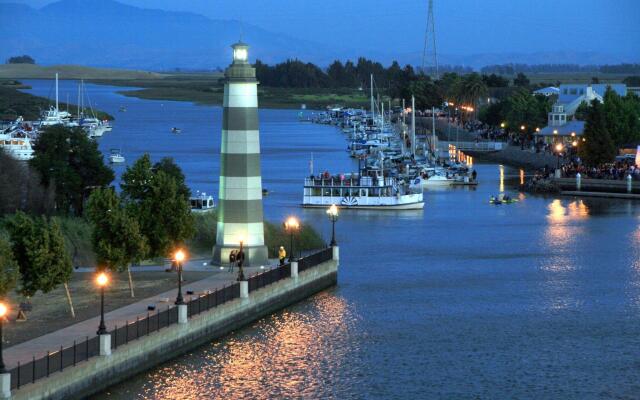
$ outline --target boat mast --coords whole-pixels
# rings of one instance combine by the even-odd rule
[[[414,157],[415,156],[415,152],[416,146],[415,147],[416,133],[416,125],[415,116],[416,112],[415,107],[415,97],[416,96],[412,95],[412,106],[411,127],[411,153]]]
[[[55,82],[56,100],[55,98],[56,104],[56,113],[59,113],[59,109],[58,88],[58,73],[56,73],[55,75],[56,79]]]
[[[373,73],[371,73],[370,78],[370,103],[372,116],[372,120],[375,120],[374,98],[373,93]]]
[[[436,143],[436,139],[435,120],[435,107],[432,106],[432,143],[434,158],[437,158]]]

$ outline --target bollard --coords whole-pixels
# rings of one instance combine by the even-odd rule
[[[178,324],[187,324],[188,320],[188,305],[186,304],[180,304],[176,306],[178,309]]]
[[[0,399],[10,399],[11,397],[11,375],[8,371],[4,373],[0,373]]]
[[[555,171],[555,178],[557,179],[561,178],[561,169],[559,168],[558,167]]]
[[[632,187],[633,189],[632,182],[632,178],[631,174],[628,174],[626,180],[627,178],[627,191],[628,193],[632,193]]]
[[[582,174],[578,173],[576,175],[576,190],[579,191],[581,190],[581,175]]]
[[[339,246],[333,246],[332,260],[333,259],[335,261],[339,261]]]
[[[291,278],[297,279],[298,277],[298,262],[296,261],[292,261],[291,264]]]
[[[240,286],[240,298],[244,299],[248,299],[249,295],[248,281],[247,280],[243,280],[239,282]]]
[[[108,333],[104,334],[100,334],[99,336],[100,348],[100,356],[110,356],[111,354],[111,335]]]

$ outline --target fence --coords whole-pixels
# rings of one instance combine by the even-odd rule
[[[51,352],[40,358],[33,357],[32,361],[24,364],[19,363],[16,367],[10,370],[12,390],[46,377],[53,373],[75,365],[92,357],[99,355],[99,336],[93,336],[66,348],[61,346],[58,350]],[[134,321],[126,321],[124,326],[116,326],[109,332],[112,338],[111,346],[114,350],[123,345],[178,322],[178,307],[167,306],[166,310],[147,313],[146,317],[138,318]],[[188,317],[193,316],[240,297],[240,286],[237,282],[228,286],[200,295],[190,298],[187,303]],[[291,265],[289,263],[252,276],[248,280],[249,292],[257,290],[273,283],[291,276]],[[332,248],[330,247],[298,260],[300,272],[324,262],[329,261],[332,257]]]
[[[331,260],[333,256],[333,247],[329,247],[324,249],[305,257],[298,260],[298,271],[302,272],[314,266],[318,265],[327,261]]]

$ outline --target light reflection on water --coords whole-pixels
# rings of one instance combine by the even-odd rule
[[[328,291],[314,297],[302,308],[294,311],[286,310],[243,329],[226,339],[214,342],[178,360],[155,369],[152,373],[140,376],[127,384],[140,387],[137,398],[144,399],[244,398],[249,399],[297,398],[344,398],[353,396],[357,389],[346,383],[350,379],[338,375],[347,359],[352,360],[358,356],[357,342],[349,337],[357,320],[355,310],[342,299]],[[126,398],[128,389],[120,387],[97,398]]]

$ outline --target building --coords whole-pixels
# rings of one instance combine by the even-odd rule
[[[213,251],[213,262],[218,265],[228,263],[230,251],[239,249],[242,242],[245,257],[245,266],[267,265],[268,259],[267,249],[264,242],[264,236],[258,112],[257,83],[255,69],[248,63],[248,45],[240,42],[233,45],[233,63],[225,70],[225,78],[220,166],[219,199],[216,245]]]
[[[536,95],[543,95],[548,97],[554,95],[559,95],[560,91],[560,89],[556,87],[550,86],[548,87],[542,88],[534,91],[533,94]]]
[[[603,98],[608,87],[610,87],[621,96],[625,96],[627,92],[627,87],[623,84],[561,84],[559,90],[559,94],[558,99],[548,114],[548,125],[536,132],[536,136],[541,138],[548,142],[554,142],[560,139],[565,140],[573,141],[572,137],[577,137],[582,136],[584,128],[584,122],[574,120],[574,116],[577,109],[583,102],[588,104],[595,99],[604,102]]]

